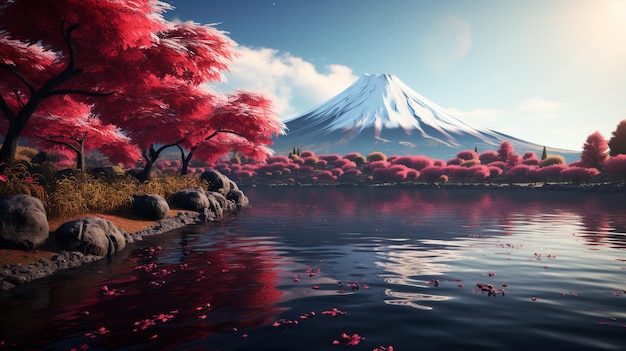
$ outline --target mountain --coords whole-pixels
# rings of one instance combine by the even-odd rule
[[[419,94],[406,85],[396,75],[378,74],[364,74],[354,83],[342,92],[311,110],[286,122],[287,134],[275,138],[272,147],[278,154],[288,154],[294,146],[303,150],[311,150],[319,154],[336,153],[342,155],[355,151],[365,155],[377,150],[388,155],[420,155],[447,160],[454,157],[459,151],[478,148],[479,153],[488,150],[497,150],[502,142],[509,141],[519,155],[530,150],[540,155],[544,147],[490,129],[471,126],[439,106]],[[570,162],[578,159],[578,152],[567,150],[561,150],[548,147],[548,154],[560,154]]]

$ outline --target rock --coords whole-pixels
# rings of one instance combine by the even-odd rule
[[[238,189],[236,184],[231,180],[220,172],[216,170],[209,170],[201,173],[200,179],[208,181],[208,190],[218,192],[225,195],[232,189]]]
[[[164,218],[168,215],[170,208],[167,202],[164,198],[157,194],[147,194],[143,195],[133,195],[132,213],[137,216],[147,219],[152,220],[159,220]]]
[[[249,206],[249,200],[245,194],[241,190],[237,189],[234,189],[229,191],[226,195],[226,199],[232,201],[238,208],[245,207]]]
[[[185,189],[178,192],[172,195],[172,204],[176,207],[187,210],[191,210],[199,212],[203,212],[203,208],[207,208],[210,206],[209,201],[206,195],[204,189],[197,187],[195,188]]]
[[[77,251],[85,255],[108,256],[122,250],[127,244],[126,233],[111,222],[102,218],[96,217],[90,217],[75,220],[66,223],[60,226],[55,232],[55,236],[61,248],[68,251]]]
[[[205,193],[209,202],[208,209],[214,213],[218,217],[223,217],[223,212],[226,208],[225,207],[228,202],[225,197],[221,194],[216,192],[211,192],[209,191]]]
[[[28,195],[12,195],[0,198],[0,247],[16,247],[30,250],[43,244],[49,238],[49,227],[45,209],[42,201],[35,197]]]

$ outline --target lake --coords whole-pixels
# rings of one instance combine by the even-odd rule
[[[228,215],[217,223],[187,227],[133,243],[117,256],[0,293],[0,349],[95,350],[357,350],[444,350],[463,349],[498,350],[622,350],[626,339],[626,205],[623,194],[599,194],[520,190],[448,190],[397,188],[245,188],[253,207]]]

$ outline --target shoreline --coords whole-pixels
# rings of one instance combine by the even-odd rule
[[[31,254],[39,259],[34,263],[5,263],[0,269],[0,291],[5,291],[28,283],[34,280],[50,276],[62,270],[78,267],[82,265],[104,259],[105,257],[89,255],[74,251],[53,251],[54,247],[48,246],[31,252],[19,250],[3,250],[6,257],[18,255],[23,259],[30,258]],[[117,225],[121,222],[126,223],[126,227],[120,225],[120,228],[127,232],[130,238],[129,243],[140,241],[146,236],[161,234],[189,225],[209,222],[214,220],[216,215],[211,216],[203,213],[181,210],[173,210],[169,213],[176,213],[157,221],[136,220],[114,215],[98,214],[83,214],[76,218],[93,217],[100,217],[110,220]],[[51,222],[51,232],[62,223]],[[130,227],[141,228],[134,231],[126,230]]]
[[[4,291],[26,284],[31,281],[52,275],[58,271],[76,267],[105,258],[99,256],[87,255],[74,251],[56,251],[53,246],[45,246],[41,249],[32,251],[14,250],[0,250],[4,254],[0,259],[3,263],[0,269],[0,291]],[[433,184],[420,183],[412,184],[395,183],[369,184],[331,184],[281,184],[240,184],[244,188],[249,187],[253,188],[260,187],[277,188],[287,187],[354,188],[358,187],[371,188],[386,188],[384,187],[415,189],[468,190],[541,191],[597,193],[626,193],[626,187],[624,183],[577,184],[554,183],[535,184],[531,183],[518,184],[498,183],[464,184],[453,183]],[[146,236],[161,234],[190,225],[211,222],[215,220],[217,215],[209,210],[204,213],[182,210],[171,210],[169,217],[156,221],[152,221],[105,214],[91,213],[76,216],[76,218],[91,217],[100,217],[109,220],[128,233],[130,243],[142,240]],[[49,222],[51,232],[61,225],[61,221],[55,220]],[[36,258],[36,262],[30,264]],[[8,262],[14,260],[18,262]]]
[[[239,187],[246,188],[266,187],[271,188],[287,187],[296,188],[304,187],[355,188],[383,188],[388,187],[392,188],[423,189],[430,189],[453,190],[459,189],[468,190],[514,190],[537,191],[557,191],[599,193],[615,193],[626,192],[626,183],[585,183],[581,184],[563,183],[463,183],[437,183],[433,184],[425,183],[335,183],[299,184],[277,183],[270,184],[264,183],[245,183],[241,182]]]

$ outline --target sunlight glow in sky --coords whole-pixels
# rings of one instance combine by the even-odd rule
[[[310,109],[339,93],[364,73],[381,73],[394,74],[415,91],[452,112],[471,125],[486,127],[529,141],[552,147],[581,150],[587,136],[598,130],[607,140],[620,121],[626,118],[626,0],[530,0],[526,1],[454,0],[431,1],[411,0],[317,0],[313,1],[277,0],[168,0],[176,9],[165,14],[168,20],[193,21],[204,24],[214,23],[238,43],[241,56],[235,61],[226,77],[228,82],[213,87],[219,90],[249,89],[265,93],[272,98],[281,117],[286,120]]]

